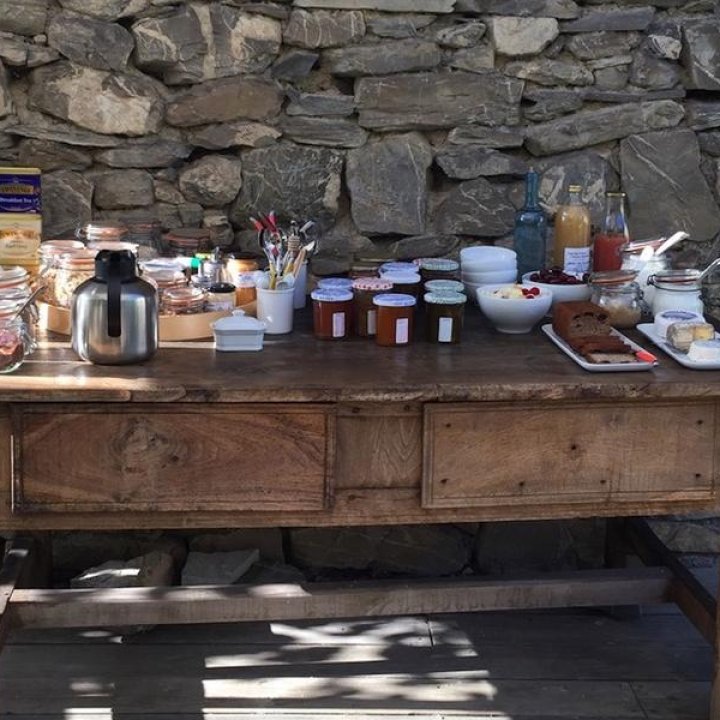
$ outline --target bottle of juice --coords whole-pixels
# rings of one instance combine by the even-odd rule
[[[516,213],[514,229],[514,249],[517,254],[518,272],[520,279],[525,273],[543,269],[545,265],[547,226],[547,220],[546,215],[539,203],[538,194],[538,174],[532,168],[526,175],[526,197],[524,207]]]
[[[619,192],[606,192],[606,209],[602,232],[596,235],[593,246],[593,271],[599,271],[620,270],[622,265],[622,249],[629,241],[629,234],[625,214],[625,193]]]
[[[578,185],[572,185],[568,187],[569,195],[568,203],[559,207],[555,217],[554,230],[554,265],[560,267],[564,272],[582,274],[588,273],[590,269],[591,235],[591,220],[589,210],[581,200],[582,187]]]

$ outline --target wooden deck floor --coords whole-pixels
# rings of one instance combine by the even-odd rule
[[[111,631],[27,630],[14,634],[0,656],[0,720],[248,720],[260,717],[275,720],[319,720],[405,718],[548,720],[592,718],[596,720],[705,720],[712,664],[711,649],[680,613],[665,607],[621,620],[599,610],[461,615],[329,622],[163,627],[125,638]]]

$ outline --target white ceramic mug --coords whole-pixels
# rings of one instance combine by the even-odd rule
[[[271,290],[257,287],[257,318],[261,321],[266,323],[266,334],[284,334],[292,332],[293,328],[294,300],[294,287],[283,290]]]
[[[301,266],[298,275],[295,280],[294,291],[294,309],[301,309],[306,307],[307,299],[307,276],[308,264],[306,260]]]

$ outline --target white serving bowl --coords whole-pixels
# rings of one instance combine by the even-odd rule
[[[467,270],[471,272],[481,272],[501,270],[505,270],[517,267],[517,256],[515,251],[500,247],[490,246],[475,246],[461,249],[460,256],[461,266],[463,270]]]
[[[487,284],[514,283],[517,278],[517,271],[514,267],[509,269],[493,271],[477,272],[463,271],[461,280],[479,284]]]
[[[553,305],[559,302],[582,301],[590,300],[591,290],[589,284],[585,283],[573,285],[559,284],[549,284],[530,280],[530,276],[538,271],[533,271],[522,275],[522,284],[536,287],[551,292],[553,296]]]
[[[522,334],[530,332],[535,325],[544,317],[552,304],[553,296],[551,291],[540,289],[540,294],[532,299],[520,298],[504,298],[494,295],[494,291],[507,286],[507,284],[481,286],[476,292],[478,303],[482,312],[500,332],[508,334]]]
[[[465,288],[465,293],[472,302],[477,305],[478,302],[477,297],[477,293],[478,289],[483,288],[487,286],[487,284],[474,283],[467,281],[462,281]]]

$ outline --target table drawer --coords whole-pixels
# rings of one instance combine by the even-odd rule
[[[671,404],[633,405],[574,404],[542,405],[427,405],[424,412],[424,456],[422,504],[427,508],[457,508],[474,506],[570,503],[709,499],[713,495],[715,466],[715,406],[711,401],[690,405]]]
[[[189,406],[185,409],[121,407],[85,408],[46,406],[21,407],[13,416],[13,512],[136,511],[311,511],[326,508],[330,492],[334,447],[334,411],[327,406]]]

